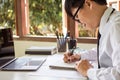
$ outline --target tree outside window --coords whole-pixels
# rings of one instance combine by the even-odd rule
[[[14,0],[0,0],[0,27],[4,27],[8,28],[9,27],[13,29],[13,34],[16,34],[15,27],[15,17],[14,4]]]
[[[57,30],[61,31],[62,29],[62,0],[29,0],[29,11],[30,27],[30,34],[33,35],[48,36],[53,36],[55,35],[55,31]]]

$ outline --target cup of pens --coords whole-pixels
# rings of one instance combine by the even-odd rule
[[[66,52],[66,39],[62,38],[58,39],[57,40],[57,44],[58,52]]]
[[[56,31],[57,40],[57,44],[58,52],[66,52],[66,46],[68,45],[66,45],[67,33],[65,37],[64,35],[57,32]]]

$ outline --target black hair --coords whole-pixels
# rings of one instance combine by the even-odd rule
[[[74,8],[78,8],[80,5],[82,9],[85,1],[86,0],[65,0],[65,10],[67,14],[71,17],[73,17],[73,15],[71,9]],[[98,4],[103,5],[107,5],[107,1],[105,0],[91,0],[97,3]]]

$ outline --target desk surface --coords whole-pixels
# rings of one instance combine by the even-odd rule
[[[34,71],[0,71],[0,76],[1,80],[87,80],[85,77],[75,78],[70,76],[70,77],[66,77],[65,78],[64,73],[65,70],[54,70],[49,68],[49,64],[53,63],[55,60],[56,59],[59,57],[61,57],[62,54],[57,54],[48,56],[47,55],[43,56],[39,55],[41,56],[28,56],[31,57],[41,57],[39,58],[43,57],[47,57],[47,59],[45,63],[36,71],[32,72]],[[50,74],[57,74],[55,73],[63,74],[63,76],[57,75],[59,76],[52,75]],[[74,77],[74,72],[75,74],[78,72],[74,71],[70,71],[73,75]],[[70,75],[69,74],[65,74],[65,75],[69,75],[68,76]],[[69,73],[69,71],[67,72]],[[48,75],[49,73],[50,75]]]

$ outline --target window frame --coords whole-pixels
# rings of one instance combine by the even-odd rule
[[[27,33],[28,35],[29,29],[29,15],[26,16],[26,14],[29,14],[29,0],[15,0],[15,6],[16,22],[16,29],[17,33],[16,31],[18,37],[14,37],[14,40],[23,40],[32,41],[36,41],[51,42],[56,42],[56,37],[44,37],[38,36],[40,37],[30,36],[26,36]],[[63,25],[67,28],[67,31],[70,31],[70,36],[72,36],[77,39],[77,42],[80,43],[91,43],[95,44],[97,43],[97,39],[95,38],[90,38],[92,37],[86,38],[86,37],[84,38],[78,37],[78,24],[67,15],[64,10],[64,0],[62,0],[62,11],[64,12],[63,17],[64,17],[64,21]]]

